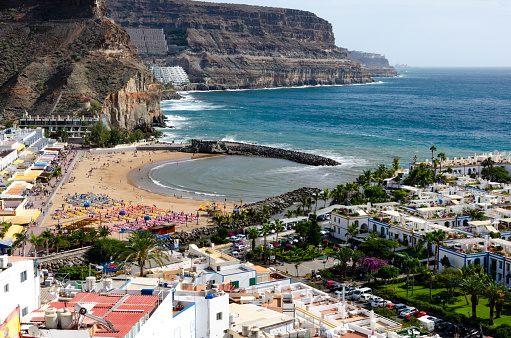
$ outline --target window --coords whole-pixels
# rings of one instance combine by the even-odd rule
[[[238,288],[239,288],[239,281],[232,281],[231,284],[233,287]]]
[[[4,293],[8,293],[9,291],[9,284],[8,283],[4,285]]]
[[[252,286],[256,284],[256,278],[254,277],[255,278],[250,278],[249,283],[250,286]]]
[[[508,263],[506,263],[506,271],[509,271],[510,269],[510,264]]]
[[[496,281],[500,282],[502,279],[502,275],[500,272],[498,275],[498,280]]]
[[[27,280],[27,271],[22,271],[24,272],[20,273],[20,282],[23,282]]]
[[[22,311],[22,316],[26,316],[28,313],[28,307],[24,307]]]
[[[501,261],[499,261],[499,269],[502,269],[503,267],[503,262]]]
[[[222,312],[218,312],[216,315],[216,319],[218,320],[222,320]]]

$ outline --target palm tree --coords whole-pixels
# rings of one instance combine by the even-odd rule
[[[428,268],[423,270],[423,272],[422,272],[426,281],[428,281],[429,285],[429,297],[431,302],[433,302],[432,291],[433,284],[435,283],[437,279],[437,275],[432,271]]]
[[[494,323],[494,310],[496,306],[499,302],[503,303],[506,297],[505,293],[502,290],[501,286],[494,281],[495,280],[490,279],[488,283],[484,292],[484,296],[488,299],[488,305],[490,308],[490,315],[489,324],[491,327]]]
[[[352,195],[352,193],[357,191],[358,189],[358,187],[356,183],[354,182],[348,182],[350,183],[346,183],[345,187],[348,195],[348,198],[351,199]]]
[[[437,149],[436,148],[433,144],[430,148],[430,150],[432,153],[432,162],[433,164],[434,153]]]
[[[355,277],[357,266],[361,259],[365,256],[363,252],[356,250],[358,251],[354,251],[352,255],[352,279],[356,278]]]
[[[353,223],[352,224],[348,226],[346,234],[346,240],[347,244],[349,244],[349,240],[357,235],[359,230],[357,224]]]
[[[46,255],[50,254],[49,253],[49,244],[51,241],[53,237],[53,235],[50,230],[46,230],[42,232],[40,236],[43,240],[45,244],[46,250]]]
[[[334,203],[340,203],[344,202],[347,198],[348,195],[345,187],[343,184],[339,184],[336,188],[334,188],[331,194],[332,197],[334,201]]]
[[[319,191],[314,191],[314,194],[313,192],[312,197],[314,201],[315,209],[315,214],[317,210],[317,203],[319,198],[320,200],[320,196],[321,192]]]
[[[43,243],[43,238],[36,236],[33,234],[31,234],[29,239],[27,240],[32,244],[34,251],[34,257],[38,258],[37,257],[37,247],[42,245]]]
[[[349,262],[353,255],[353,250],[349,248],[343,248],[335,252],[335,253],[333,257],[338,261],[341,266],[342,271],[342,275],[345,279],[346,276],[347,264]]]
[[[415,164],[417,162],[418,158],[417,154],[416,156],[415,154],[413,158],[413,163]]]
[[[87,235],[83,229],[81,229],[73,231],[72,236],[75,239],[76,243],[77,241],[80,245],[82,249],[84,244],[87,240]]]
[[[326,204],[328,200],[330,197],[330,193],[329,189],[323,189],[323,190],[320,194],[320,199],[324,201],[324,208],[326,208]]]
[[[419,272],[422,266],[419,259],[418,258],[414,258],[413,260],[412,258],[412,285],[411,296],[413,297],[414,292],[414,288],[415,274]]]
[[[276,238],[277,242],[279,238],[279,232],[280,232],[286,229],[286,228],[283,222],[279,219],[275,219],[274,221],[274,225],[273,227],[276,232]]]
[[[407,282],[406,281],[407,287],[407,292],[406,296],[408,299],[409,281],[409,276],[415,272],[415,268],[416,262],[415,263],[416,257],[415,259],[410,257],[407,253],[404,253],[403,268],[406,274]]]
[[[99,226],[98,233],[99,237],[104,239],[104,238],[108,237],[111,233],[111,230],[108,228],[104,226],[100,227]]]
[[[94,244],[94,243],[97,239],[98,238],[98,234],[96,230],[92,228],[92,229],[87,230],[86,235],[88,240],[90,244]]]
[[[22,246],[22,256],[25,256],[25,245],[27,240],[27,236],[25,234],[21,233],[17,233],[13,236],[15,237],[15,242],[14,240],[13,246],[16,247],[21,244]]]
[[[439,165],[440,163],[440,170],[439,170],[441,173],[442,169],[442,162],[446,161],[446,157],[445,153],[441,152],[442,153],[438,153],[437,156],[439,158],[440,162]]]
[[[509,289],[504,285],[499,283],[499,287],[503,294],[504,292],[504,296],[503,298],[499,298],[497,302],[496,303],[496,318],[500,318],[505,303],[510,303],[511,301],[511,293]]]
[[[264,218],[263,222],[259,228],[260,236],[263,236],[264,240],[263,253],[263,260],[266,264],[267,256],[267,236],[271,234],[272,227],[268,219]]]
[[[427,263],[427,268],[430,269],[430,257],[431,247],[434,242],[435,244],[435,235],[431,232],[429,232],[425,234],[425,236],[424,240],[426,241],[427,245],[427,254],[428,258]]]
[[[472,318],[477,318],[477,306],[479,302],[479,296],[483,295],[486,288],[488,277],[481,279],[481,276],[476,274],[468,275],[462,276],[460,282],[459,286],[462,291],[466,294],[471,296],[470,298],[472,305]]]
[[[291,210],[286,210],[286,217],[289,218],[293,218],[294,214],[295,216],[295,211]]]
[[[434,239],[434,242],[436,246],[435,255],[435,259],[436,269],[438,272],[439,265],[438,267],[439,261],[438,263],[439,248],[440,246],[446,238],[447,237],[445,232],[442,230],[436,230],[431,232]]]
[[[161,267],[165,265],[165,260],[169,262],[169,257],[167,253],[159,249],[159,247],[163,247],[163,243],[147,230],[143,232],[132,232],[129,237],[129,242],[119,254],[116,260],[124,262],[134,262],[138,265],[140,272],[139,276],[144,276],[144,267],[147,261],[149,263],[149,267],[151,267],[151,261],[154,261]]]
[[[249,229],[248,227],[247,233],[249,237],[252,241],[252,251],[255,247],[255,243],[256,239],[257,238],[259,237],[259,232],[257,228],[255,227],[250,227]]]
[[[419,257],[426,248],[425,249],[424,245],[426,242],[426,240],[419,240],[413,248],[412,248],[416,256],[416,258],[420,258]]]
[[[394,172],[398,170],[399,168],[399,158],[397,157],[396,156],[393,160],[393,164],[392,168],[394,171]]]
[[[66,245],[67,243],[66,239],[59,234],[54,236],[53,236],[51,240],[51,247],[56,249],[56,253],[58,254],[59,250],[60,247]]]

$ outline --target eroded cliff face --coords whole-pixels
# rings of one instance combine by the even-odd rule
[[[391,66],[385,56],[380,54],[357,51],[347,51],[348,58],[361,64],[362,68],[368,72],[371,76],[378,77],[394,77],[398,75],[397,71]]]
[[[46,115],[55,107],[56,114],[77,114],[77,105],[86,98],[96,100],[103,105],[106,118],[113,126],[124,129],[143,128],[150,128],[153,122],[163,118],[159,107],[161,87],[147,68],[140,62],[136,48],[129,46],[129,36],[124,29],[103,16],[107,11],[103,0],[28,1],[8,1],[7,7],[0,7],[0,54],[0,111],[5,119],[17,117],[25,110],[34,115]],[[121,99],[126,95],[130,96],[130,100]],[[56,106],[58,96],[62,97]],[[78,114],[87,113],[79,110]],[[112,99],[117,94],[117,100]]]
[[[190,74],[193,81],[200,82],[203,89],[250,88],[326,84],[347,84],[371,82],[369,74],[361,68],[358,63],[347,59],[346,52],[334,45],[334,37],[330,23],[309,12],[297,10],[244,5],[220,4],[182,0],[133,0],[129,2],[121,0],[107,0],[110,15],[116,22],[124,27],[141,27],[164,28],[169,44],[176,43],[176,46],[171,46],[171,55],[165,58],[151,57],[150,62],[155,61],[167,65],[180,65]]]

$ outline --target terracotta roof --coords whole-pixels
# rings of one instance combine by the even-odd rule
[[[118,337],[124,337],[141,318],[157,306],[158,296],[129,295],[122,304],[119,305],[115,310],[110,312],[104,319],[110,321],[114,327],[118,332],[106,332],[102,325],[98,323],[99,329],[94,334],[95,336]],[[38,309],[33,312],[32,322],[44,320],[44,318],[37,317],[37,314],[44,313],[45,309],[52,307],[58,309],[66,307],[73,313],[75,303],[86,304],[92,304],[93,306],[89,313],[98,317],[103,317],[125,294],[78,293],[70,302],[53,302]],[[94,320],[87,318],[83,322],[84,325],[90,326],[98,322]]]

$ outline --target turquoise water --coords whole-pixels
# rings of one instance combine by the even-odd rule
[[[405,69],[398,78],[377,78],[375,83],[365,85],[184,93],[185,99],[178,101],[163,101],[162,108],[174,128],[163,129],[167,141],[183,142],[193,138],[248,142],[314,153],[333,158],[343,164],[337,168],[312,168],[280,160],[260,159],[254,162],[240,158],[233,160],[213,159],[187,163],[177,172],[167,166],[155,171],[162,185],[180,189],[197,198],[203,193],[235,200],[243,198],[248,201],[281,193],[306,185],[323,188],[354,179],[364,169],[375,167],[381,163],[390,164],[395,156],[406,167],[416,154],[421,160],[431,156],[429,149],[432,144],[449,158],[470,155],[478,152],[498,150],[505,151],[511,150],[509,134],[511,123],[511,69],[460,69]],[[199,190],[197,177],[204,175],[209,179],[200,182]]]

